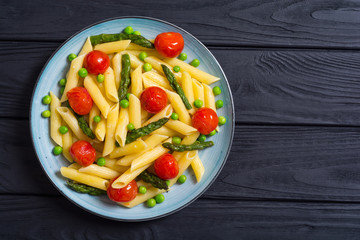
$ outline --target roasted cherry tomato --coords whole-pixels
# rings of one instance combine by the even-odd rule
[[[89,113],[93,105],[93,101],[90,95],[87,90],[83,87],[76,87],[67,92],[67,94],[68,100],[71,107],[77,114],[81,115],[85,115]]]
[[[107,54],[101,51],[97,50],[93,50],[86,55],[84,61],[84,67],[87,69],[88,73],[97,75],[99,74],[103,74],[107,69],[110,65],[110,60]]]
[[[156,175],[165,180],[171,179],[177,176],[179,172],[179,169],[178,164],[176,160],[172,154],[166,153],[165,153],[156,160],[154,164],[154,168]]]
[[[133,180],[126,186],[122,188],[118,189],[116,189],[111,186],[115,179],[113,179],[110,183],[108,188],[107,190],[107,194],[109,198],[113,201],[118,202],[127,202],[133,200],[136,196],[138,191],[138,187],[136,182],[137,181]]]
[[[218,117],[215,111],[209,108],[199,108],[195,113],[192,118],[192,123],[193,127],[197,129],[200,133],[205,135],[209,134],[214,130],[215,130],[218,124]]]
[[[154,44],[156,49],[159,53],[165,57],[169,58],[173,58],[178,56],[182,51],[184,47],[184,40],[181,34],[176,32],[166,32],[158,35],[155,39]]]
[[[71,155],[75,162],[84,167],[91,165],[95,160],[96,158],[96,151],[89,142],[88,142],[84,140],[80,140],[74,143],[73,143],[69,151]]]
[[[151,113],[157,113],[159,112],[166,107],[167,103],[167,97],[166,93],[163,89],[153,86],[155,87],[150,87],[145,89],[142,93],[140,99],[142,108],[148,112]]]

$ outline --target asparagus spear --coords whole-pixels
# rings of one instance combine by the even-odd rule
[[[140,35],[128,34],[124,33],[121,33],[117,34],[103,34],[91,36],[90,37],[91,44],[94,46],[98,44],[122,40],[126,40],[130,39],[132,43],[148,48],[153,49],[154,47],[153,43],[151,42],[147,39]]]
[[[163,64],[161,64],[161,66],[168,81],[169,81],[170,85],[174,91],[178,93],[178,94],[182,100],[185,106],[188,110],[191,109],[192,109],[192,107],[185,95],[183,90],[176,80],[175,76],[167,66]]]
[[[151,123],[143,127],[128,132],[126,139],[126,144],[130,143],[136,140],[137,138],[145,136],[156,130],[164,125],[170,119],[166,118],[162,118],[157,121]]]
[[[170,150],[179,152],[197,150],[201,150],[205,148],[210,147],[214,145],[213,141],[203,142],[196,141],[195,143],[188,145],[182,145],[180,144],[178,145],[170,143],[163,143],[162,146]]]
[[[168,190],[168,186],[165,181],[154,174],[151,173],[146,170],[139,175],[139,176],[143,181],[149,183],[154,187],[159,189],[163,189]]]
[[[130,58],[128,54],[123,54],[122,57],[122,62],[121,79],[119,89],[118,91],[119,101],[125,99],[129,85],[130,85]]]
[[[86,193],[90,195],[96,196],[99,195],[107,193],[103,190],[99,189],[89,186],[83,184],[77,183],[73,181],[67,180],[67,186],[71,189],[77,192],[82,193]]]

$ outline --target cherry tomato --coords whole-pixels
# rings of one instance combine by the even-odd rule
[[[84,61],[84,67],[87,69],[88,73],[97,75],[99,74],[103,74],[107,69],[110,65],[110,60],[107,54],[101,51],[97,50],[93,50],[86,55]]]
[[[70,154],[74,160],[76,162],[80,165],[84,167],[91,165],[95,160],[96,158],[96,151],[89,142],[88,142],[84,140],[80,140],[74,143],[73,143],[70,149]]]
[[[166,153],[165,154],[161,156],[155,161],[154,166],[155,173],[161,178],[165,180],[171,179],[177,176],[179,172],[179,169],[178,164],[176,160],[172,154]]]
[[[68,100],[71,107],[77,114],[81,115],[85,115],[89,113],[93,105],[93,101],[90,95],[87,90],[83,87],[76,87],[67,92],[67,94]]]
[[[215,111],[209,108],[199,108],[195,113],[192,118],[192,123],[193,127],[197,129],[200,133],[206,135],[210,133],[214,130],[215,130],[218,124],[218,117]]]
[[[157,113],[159,112],[166,107],[167,103],[167,97],[166,93],[163,89],[153,86],[155,87],[150,87],[145,89],[142,93],[140,97],[141,105],[143,109],[150,113]]]
[[[109,198],[113,201],[118,202],[127,202],[133,200],[136,196],[138,191],[138,187],[136,182],[137,181],[133,180],[126,186],[122,188],[118,189],[116,189],[111,186],[115,179],[113,179],[110,183],[108,188],[107,190],[107,194]]]
[[[169,58],[173,58],[178,56],[182,51],[184,47],[184,40],[181,34],[176,32],[166,32],[158,35],[155,39],[154,44],[156,49],[159,53],[165,57]]]

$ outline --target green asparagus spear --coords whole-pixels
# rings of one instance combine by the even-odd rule
[[[163,143],[162,146],[170,150],[179,152],[197,150],[201,150],[205,148],[210,147],[214,145],[213,141],[204,142],[200,142],[196,141],[195,143],[188,145],[178,145],[170,143]]]
[[[163,64],[161,64],[161,66],[168,81],[169,81],[170,85],[174,91],[178,93],[178,94],[182,100],[185,106],[188,110],[191,109],[192,109],[192,107],[185,95],[183,90],[176,80],[175,76],[167,66]]]
[[[95,136],[85,119],[84,116],[78,115],[71,107],[68,101],[66,101],[62,104],[67,107],[73,112],[75,116],[78,121],[78,124],[83,133],[92,139],[95,139]]]
[[[168,190],[168,186],[165,181],[154,174],[151,173],[146,170],[139,175],[139,176],[143,181],[149,183],[154,187],[159,189],[163,189]]]
[[[128,132],[126,140],[126,144],[130,143],[136,140],[137,138],[145,136],[156,130],[164,125],[170,119],[166,118],[162,118],[157,121],[151,123],[143,127]]]
[[[127,91],[130,84],[130,58],[128,54],[123,54],[122,57],[122,62],[121,79],[120,84],[118,92],[119,100],[120,101],[126,98]]]
[[[82,193],[86,193],[90,195],[97,196],[97,195],[106,194],[106,191],[89,186],[82,184],[77,183],[73,181],[67,180],[67,186],[71,189],[77,192]]]
[[[140,35],[129,34],[125,33],[120,33],[118,34],[103,34],[91,36],[90,37],[91,44],[94,46],[98,44],[110,42],[130,39],[132,43],[139,45],[143,47],[154,49],[154,44],[147,39]]]

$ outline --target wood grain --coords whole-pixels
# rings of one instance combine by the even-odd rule
[[[215,0],[167,2],[159,0],[150,2],[143,0],[133,1],[125,3],[116,1],[101,1],[74,2],[70,0],[60,1],[50,1],[34,0],[26,3],[20,0],[16,0],[9,4],[5,2],[0,2],[0,40],[45,41],[56,41],[61,42],[86,26],[108,18],[123,16],[148,16],[162,19],[178,25],[196,36],[207,45],[255,46],[308,47],[335,48],[360,48],[360,34],[358,12],[360,8],[360,3],[356,1],[308,1],[304,0],[300,1],[239,0],[213,1]]]
[[[358,109],[360,98],[359,76],[360,72],[360,54],[356,51],[298,50],[266,49],[223,48],[210,48],[226,73],[233,94],[236,112],[236,123],[306,124],[318,124],[360,126],[360,113]],[[0,81],[0,117],[8,117],[27,118],[33,86],[43,65],[58,45],[57,43],[33,43],[29,42],[21,43],[17,42],[11,43],[0,42],[0,61],[8,63],[0,66],[4,81]],[[20,70],[18,66],[27,66]]]
[[[230,155],[225,166],[216,181],[202,197],[212,199],[239,199],[286,200],[359,202],[360,194],[360,164],[359,160],[360,150],[360,131],[356,128],[314,127],[287,126],[236,126],[234,140]],[[0,194],[24,194],[59,195],[43,172],[35,156],[29,136],[20,137],[28,128],[27,120],[0,120],[0,166]]]
[[[342,239],[353,240],[358,239],[360,232],[359,227],[360,204],[343,204],[268,202],[207,200],[203,199],[198,200],[179,212],[158,220],[135,223],[117,222],[101,218],[86,212],[62,197],[10,196],[3,195],[0,199],[0,221],[2,228],[0,235],[1,239],[84,239],[88,240],[103,239],[172,239],[176,240],[187,239],[234,239],[235,235],[237,239],[292,239],[296,240],[309,239]]]

